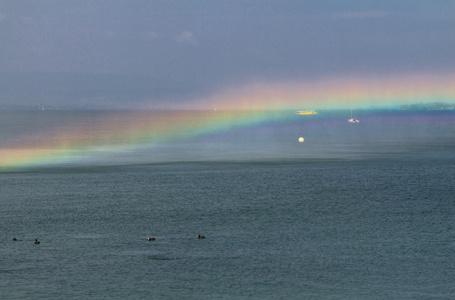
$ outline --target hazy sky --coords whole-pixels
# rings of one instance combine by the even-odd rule
[[[194,101],[227,89],[233,89],[257,82],[280,83],[357,76],[368,78],[420,74],[453,74],[455,70],[455,0],[384,0],[380,1],[270,0],[219,1],[211,0],[165,0],[161,1],[141,0],[122,1],[108,0],[0,0],[0,105],[39,105],[105,107],[126,107],[143,106],[164,108]]]

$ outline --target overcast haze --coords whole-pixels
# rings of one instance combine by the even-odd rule
[[[281,82],[343,77],[355,75],[368,77],[419,74],[452,74],[455,70],[455,1],[348,1],[141,1],[99,1],[0,0],[0,105],[6,107],[11,105],[110,108],[143,107],[170,108],[199,99],[226,89],[232,89],[256,82]]]

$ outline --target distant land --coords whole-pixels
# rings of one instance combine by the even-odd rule
[[[446,103],[442,102],[432,102],[430,103],[420,103],[404,105],[400,106],[400,109],[405,110],[454,110],[455,108],[455,104]]]
[[[106,107],[100,106],[86,107],[76,106],[64,105],[60,106],[52,105],[43,105],[39,104],[33,105],[34,104],[22,105],[20,104],[16,105],[0,104],[0,111],[18,110],[31,111],[35,111],[40,110],[38,111],[50,110],[54,111],[55,110],[64,110],[62,111],[71,110],[107,110]]]
[[[67,105],[53,105],[31,104],[26,105],[22,104],[4,104],[0,103],[0,111],[17,110],[37,111],[36,110],[42,111],[46,110],[47,111],[62,110],[66,111],[73,110],[129,110],[124,108],[109,108],[104,105],[73,105],[75,106]],[[455,110],[455,103],[435,102],[429,103],[419,103],[402,105],[397,107],[391,109],[410,110]],[[151,106],[150,110],[173,110],[156,106],[158,107],[152,108]],[[330,109],[324,109],[327,110],[332,110]],[[338,109],[332,109],[335,110],[340,110]]]

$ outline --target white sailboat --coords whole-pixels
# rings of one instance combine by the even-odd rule
[[[352,117],[352,108],[351,111],[351,118],[349,119],[348,120],[349,123],[359,123],[360,121]]]

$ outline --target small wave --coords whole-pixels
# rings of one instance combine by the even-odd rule
[[[178,260],[178,258],[172,257],[167,257],[160,255],[149,255],[147,258],[151,260],[166,261]]]

